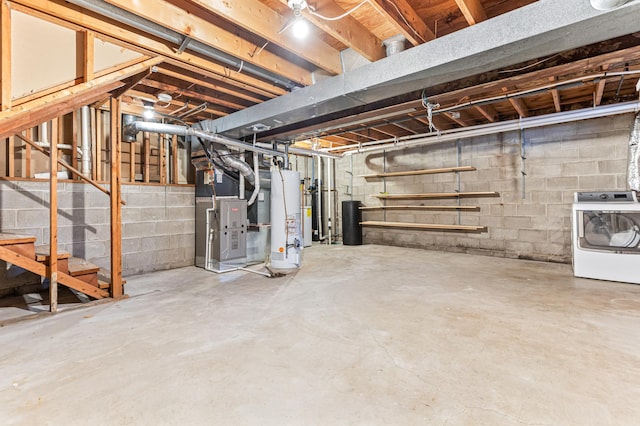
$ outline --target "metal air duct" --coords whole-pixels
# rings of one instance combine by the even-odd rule
[[[137,29],[169,42],[177,46],[181,46],[184,43],[186,36],[178,32],[171,30],[153,22],[110,4],[102,0],[66,0],[70,3],[79,6]],[[240,69],[259,78],[266,80],[272,83],[290,90],[296,87],[301,87],[297,83],[251,64],[242,61],[235,57],[196,40],[191,39],[188,44],[188,49],[192,51],[236,69]]]

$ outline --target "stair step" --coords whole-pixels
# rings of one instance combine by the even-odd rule
[[[16,244],[35,243],[37,237],[26,235],[6,233],[0,233],[0,245],[11,245]]]
[[[40,246],[35,248],[36,261],[43,262],[48,262],[50,255],[50,246]],[[65,259],[69,259],[71,256],[71,254],[65,251],[60,251],[60,249],[57,253],[58,260]]]
[[[110,284],[107,282],[100,280],[98,280],[98,287],[101,289],[106,290],[110,288]]]
[[[70,257],[69,260],[69,275],[76,277],[89,274],[96,274],[101,268],[93,264],[82,258]]]
[[[24,256],[31,260],[35,260],[35,245],[36,237],[28,235],[5,233],[0,233],[0,246],[4,246],[8,249],[14,252]]]

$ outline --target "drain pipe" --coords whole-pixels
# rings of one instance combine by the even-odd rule
[[[90,127],[90,110],[88,106],[83,106],[81,109],[81,149],[82,153],[81,172],[86,176],[90,175],[91,171],[91,161],[90,154],[91,150]]]

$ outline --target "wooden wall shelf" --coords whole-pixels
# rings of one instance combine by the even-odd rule
[[[479,210],[479,206],[435,206],[413,205],[395,205],[393,206],[366,206],[360,207],[360,210],[475,210]]]
[[[374,195],[372,196],[381,199],[417,199],[440,198],[447,198],[470,197],[484,197],[499,196],[499,193],[495,192],[450,192],[448,193],[432,193],[410,194],[384,194]]]
[[[453,167],[433,169],[426,169],[410,171],[392,172],[373,174],[359,175],[359,177],[368,178],[380,178],[384,177],[407,176],[418,175],[431,174],[446,173],[468,171],[475,171],[477,168],[470,166],[462,166],[458,167]]]
[[[449,225],[435,224],[413,223],[396,222],[376,221],[364,221],[359,223],[362,226],[387,227],[398,228],[407,228],[427,230],[460,231],[466,231],[477,232],[486,231],[486,227],[482,226],[464,225]]]

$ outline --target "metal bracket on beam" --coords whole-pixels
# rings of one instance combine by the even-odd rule
[[[178,49],[177,48],[176,53],[180,54],[184,52],[192,40],[189,36],[184,36],[183,40],[180,45]]]

